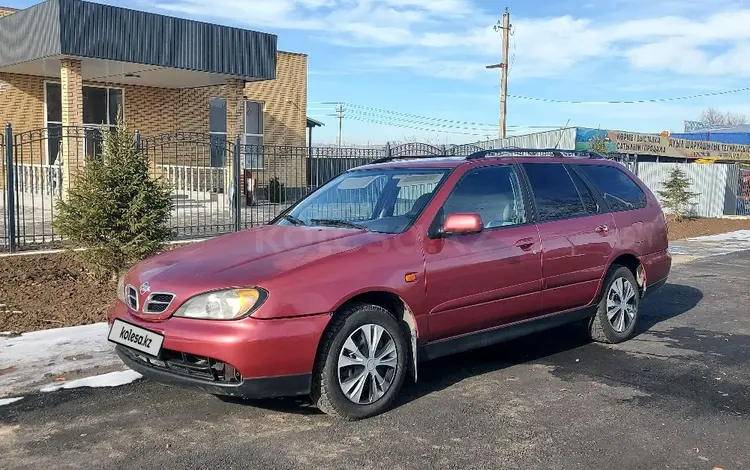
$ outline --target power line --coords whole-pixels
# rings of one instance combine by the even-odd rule
[[[350,119],[363,122],[384,125],[392,127],[396,127],[416,130],[459,135],[481,136],[482,137],[491,135],[487,133],[477,133],[448,130],[437,130],[439,129],[421,127],[402,124],[398,124],[391,122],[383,121],[376,119],[372,119],[354,115],[347,116],[344,116],[344,119]]]
[[[389,121],[385,121],[375,118],[369,118],[358,115],[348,115],[343,118],[362,122],[382,125],[391,127],[395,127],[439,133],[462,135],[467,135],[484,137],[488,137],[494,135],[494,131],[481,133],[477,132],[468,132],[446,129],[439,129],[396,123]],[[514,126],[514,127],[530,129],[548,129],[555,128],[558,126]]]
[[[344,102],[326,102],[322,104],[334,105],[338,105],[340,104],[346,106],[348,110],[357,109],[379,112],[396,116],[401,116],[429,121],[450,123],[462,125],[478,126],[498,128],[498,124],[492,124],[455,120],[413,114],[374,107],[354,103]]]
[[[370,118],[417,125],[430,127],[440,129],[449,129],[472,130],[492,133],[497,132],[497,126],[494,127],[490,126],[480,127],[466,126],[450,123],[437,122],[433,123],[428,121],[398,116],[394,116],[384,113],[374,112],[370,112],[359,110],[347,109],[347,115],[357,115]]]
[[[345,116],[354,116],[377,120],[384,122],[396,124],[405,123],[411,125],[417,125],[430,130],[439,131],[444,129],[457,130],[466,130],[477,131],[485,133],[495,133],[498,129],[493,129],[490,125],[484,128],[480,127],[461,126],[455,124],[433,123],[396,116],[396,117],[381,113],[373,113],[347,108]],[[546,129],[555,128],[559,126],[527,126],[511,125],[510,128],[529,128]],[[327,117],[337,117],[339,114],[328,114]]]
[[[707,97],[740,93],[750,91],[750,87],[736,89],[717,92],[712,92],[690,95],[674,97],[637,100],[613,101],[587,101],[563,100],[548,98],[543,98],[509,94],[508,97],[516,99],[549,103],[570,104],[636,104],[655,103],[685,100]]]

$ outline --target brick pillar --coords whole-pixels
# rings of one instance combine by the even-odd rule
[[[60,73],[63,135],[61,144],[62,154],[62,175],[63,181],[62,188],[63,198],[67,197],[69,189],[75,184],[75,180],[84,163],[83,142],[84,135],[82,130],[83,120],[82,75],[81,60],[65,58],[61,60],[61,69]]]
[[[226,118],[227,138],[228,143],[231,147],[239,135],[242,141],[244,118],[244,89],[245,85],[244,80],[238,79],[227,79],[225,90],[225,94],[227,114]],[[226,160],[226,187],[229,188],[233,178],[233,155],[228,152]],[[242,172],[244,168],[244,156],[240,154],[240,192],[237,196],[244,202],[244,178]],[[235,153],[241,149],[232,148]]]

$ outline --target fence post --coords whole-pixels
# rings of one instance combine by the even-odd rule
[[[15,184],[14,180],[15,174],[15,170],[13,150],[14,149],[13,138],[12,125],[7,123],[5,129],[6,153],[6,177],[7,207],[6,211],[7,215],[6,233],[8,238],[8,251],[12,253],[16,251],[17,245],[16,235],[15,196]]]
[[[241,142],[239,134],[235,139],[233,158],[233,190],[234,198],[232,202],[234,209],[234,225],[235,231],[241,231],[241,208],[242,206],[241,202],[242,198],[240,192],[241,185],[240,182],[241,175],[240,166]]]

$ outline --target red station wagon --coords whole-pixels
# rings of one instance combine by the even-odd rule
[[[110,336],[122,360],[131,368],[156,381],[192,387],[215,395],[248,398],[307,395],[325,412],[348,420],[380,414],[392,404],[407,377],[416,380],[418,362],[503,341],[570,322],[581,322],[596,342],[617,343],[634,336],[641,298],[664,284],[671,268],[665,216],[653,194],[625,167],[591,152],[546,150],[496,149],[461,157],[386,159],[345,172],[293,205],[268,225],[219,237],[161,254],[134,266],[120,281],[117,300],[109,309]]]

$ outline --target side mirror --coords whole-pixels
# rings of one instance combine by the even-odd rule
[[[444,236],[453,235],[475,234],[481,232],[483,229],[483,223],[480,216],[474,213],[452,213],[447,216],[440,231],[440,235]]]

